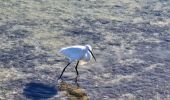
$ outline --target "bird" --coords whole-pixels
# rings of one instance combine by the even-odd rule
[[[87,44],[88,45],[77,45],[61,48],[59,51],[59,53],[65,56],[67,56],[65,57],[69,60],[67,65],[66,65],[62,71],[62,72],[59,77],[58,80],[61,79],[62,76],[65,70],[71,63],[76,61],[77,63],[75,67],[76,73],[78,77],[79,75],[79,73],[77,68],[80,61],[82,61],[89,62],[92,58],[93,57],[96,62],[96,59],[92,51],[92,47],[91,46]]]

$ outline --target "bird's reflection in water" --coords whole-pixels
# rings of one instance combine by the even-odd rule
[[[89,99],[86,92],[85,91],[85,90],[80,87],[78,83],[78,77],[75,78],[75,83],[76,85],[69,84],[65,82],[62,80],[59,84],[59,90],[67,92],[66,93],[66,95],[69,99],[70,100],[89,100]]]
[[[75,79],[75,83],[77,86],[78,89],[80,86],[78,82],[78,75]]]

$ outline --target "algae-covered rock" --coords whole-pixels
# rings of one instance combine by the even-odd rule
[[[62,81],[59,85],[59,89],[62,91],[66,91],[67,94],[65,95],[68,96],[69,99],[72,100],[76,100],[74,99],[79,100],[89,100],[88,97],[88,96],[84,89],[81,88],[67,83]]]

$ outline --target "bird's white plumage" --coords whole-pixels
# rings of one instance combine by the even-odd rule
[[[87,61],[86,62],[90,61],[90,60],[92,57],[90,52],[88,51],[87,51],[84,56],[83,60]]]
[[[58,79],[60,79],[62,76],[64,72],[68,65],[69,66],[73,61],[77,61],[76,67],[75,68],[77,76],[79,75],[77,67],[78,67],[79,61],[81,65],[82,62],[86,62],[85,63],[91,60],[92,56],[96,62],[96,59],[93,54],[92,51],[92,49],[90,45],[80,46],[82,45],[75,45],[77,46],[72,46],[63,48],[58,52],[61,53],[66,56],[69,60],[68,64],[65,66],[61,74]]]
[[[75,45],[77,46],[72,46],[63,48],[58,52],[61,53],[66,56],[69,60],[71,62],[78,60],[84,60],[86,62],[90,61],[91,57],[91,53],[87,50],[90,49],[88,50],[92,50],[91,46],[89,45],[82,46],[80,45]]]

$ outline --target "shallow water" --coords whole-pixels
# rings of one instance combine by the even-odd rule
[[[58,90],[59,83],[56,81],[67,62],[67,61],[62,55],[58,54],[60,48],[72,45],[83,45],[88,44],[92,45],[94,54],[98,62],[92,61],[84,65],[80,65],[78,68],[80,76],[77,81],[79,85],[79,88],[84,90],[90,100],[143,100],[154,99],[169,100],[170,96],[170,67],[169,69],[170,61],[170,18],[169,7],[170,1],[166,0],[162,1],[156,0],[144,1],[126,0],[122,1],[118,0],[64,0],[60,1],[52,0],[24,0],[20,1],[16,0],[1,0],[0,3],[0,89],[0,99],[11,100],[44,99],[52,100],[61,99],[68,99],[70,96],[65,93],[67,89],[64,91]],[[63,81],[70,86],[76,86],[75,79],[76,75],[75,68],[76,62],[70,65],[66,70],[63,76]]]

